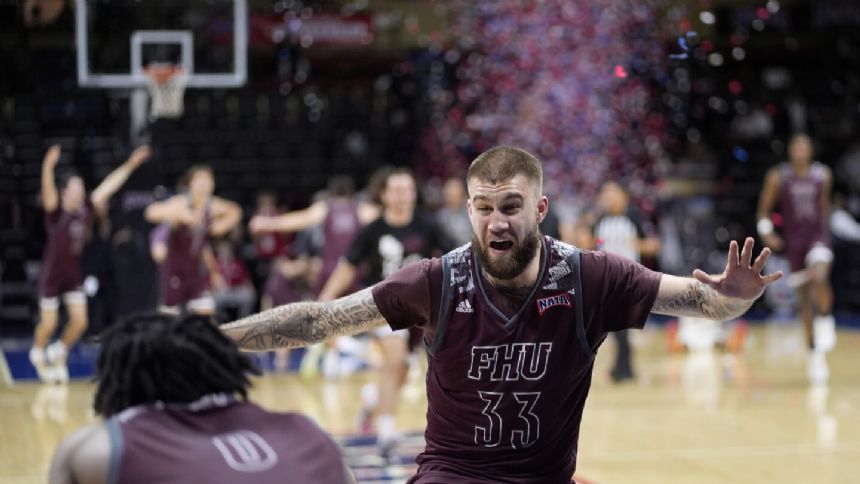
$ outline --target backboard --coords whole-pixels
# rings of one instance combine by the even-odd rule
[[[188,76],[188,88],[216,88],[241,86],[246,82],[248,25],[246,0],[185,0],[180,2],[165,0],[75,0],[77,60],[77,73],[79,85],[83,87],[116,89],[145,87],[147,80],[143,69],[152,62],[167,62],[179,65]]]

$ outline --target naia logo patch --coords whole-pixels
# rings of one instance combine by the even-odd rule
[[[572,307],[570,296],[566,293],[561,293],[559,294],[539,299],[536,302],[539,314],[542,315],[545,311],[554,306],[561,306]]]

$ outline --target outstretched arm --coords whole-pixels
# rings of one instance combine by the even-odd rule
[[[213,197],[212,208],[212,213],[213,219],[209,229],[209,233],[214,236],[219,237],[224,235],[231,231],[242,219],[242,209],[238,204],[232,201],[218,197]]]
[[[43,208],[45,212],[50,213],[57,209],[59,202],[59,198],[54,179],[54,171],[61,154],[61,150],[60,146],[55,144],[49,148],[44,157],[42,165],[41,180],[41,195]]]
[[[188,201],[183,196],[177,195],[165,200],[154,202],[146,207],[144,214],[146,220],[151,223],[156,224],[169,223],[175,225],[191,225],[203,223],[200,214],[195,214],[188,205]]]
[[[325,202],[317,202],[306,208],[276,216],[254,216],[249,224],[249,230],[254,234],[265,232],[298,232],[323,222],[327,214],[327,207]]]
[[[136,168],[140,166],[150,155],[150,148],[146,144],[135,149],[126,161],[110,173],[93,191],[91,197],[92,204],[100,213],[104,213],[107,207],[107,203],[111,197],[119,190]]]
[[[669,315],[695,317],[719,320],[727,320],[742,316],[763,293],[766,286],[782,277],[782,271],[764,276],[760,274],[771,252],[766,247],[752,264],[753,238],[747,238],[739,257],[737,241],[732,241],[729,250],[727,267],[723,273],[717,276],[709,275],[698,269],[694,271],[694,279],[663,274],[652,312]]]
[[[384,325],[386,321],[375,304],[370,287],[348,296],[329,302],[301,302],[280,306],[220,327],[229,338],[234,340],[242,350],[255,351],[306,346],[314,344],[339,336],[353,335]]]

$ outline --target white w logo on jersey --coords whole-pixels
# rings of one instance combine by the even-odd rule
[[[236,471],[247,473],[265,471],[275,466],[278,461],[278,456],[272,447],[257,433],[247,430],[241,430],[212,437],[212,442],[219,451],[229,467]]]

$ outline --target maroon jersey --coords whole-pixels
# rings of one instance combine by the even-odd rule
[[[655,298],[661,275],[622,257],[600,252],[580,251],[574,247],[547,237],[542,245],[540,275],[526,298],[518,300],[502,295],[484,277],[469,245],[432,260],[419,262],[405,268],[373,289],[374,301],[394,330],[416,324],[425,329],[429,358],[427,381],[428,406],[425,450],[418,458],[419,470],[410,482],[478,482],[569,483],[575,469],[579,427],[590,384],[595,353],[608,331],[643,326]]]
[[[161,281],[162,303],[167,306],[177,306],[199,297],[209,288],[209,272],[203,260],[203,251],[208,239],[208,232],[211,219],[208,205],[205,210],[204,220],[202,224],[193,226],[183,225],[172,227],[167,235],[167,254],[161,268]]]
[[[91,202],[87,199],[86,203],[76,212],[67,212],[59,206],[53,211],[46,214],[45,221],[47,236],[47,241],[43,251],[42,266],[39,283],[40,297],[49,298],[58,296],[66,292],[78,290],[82,283],[80,260],[94,212]]]
[[[254,404],[223,395],[209,395],[196,402],[182,405],[160,404],[132,407],[107,421],[112,449],[112,464],[108,481],[126,484],[143,483],[227,484],[312,483],[346,483],[345,469],[338,447],[315,423],[300,415],[267,412]]]
[[[358,214],[358,205],[354,201],[339,198],[326,201],[327,213],[322,225],[324,240],[321,255],[323,264],[315,292],[319,293],[334,270],[340,259],[346,253],[362,226]],[[353,287],[347,292],[352,292],[358,287]]]
[[[798,176],[787,162],[779,166],[781,185],[780,183],[779,206],[783,221],[783,236],[785,243],[785,251],[792,265],[792,270],[799,270],[803,268],[806,255],[814,245],[829,246],[829,233],[827,227],[827,214],[822,213],[821,204],[822,191],[827,175],[827,168],[821,162],[813,162],[806,176]]]

